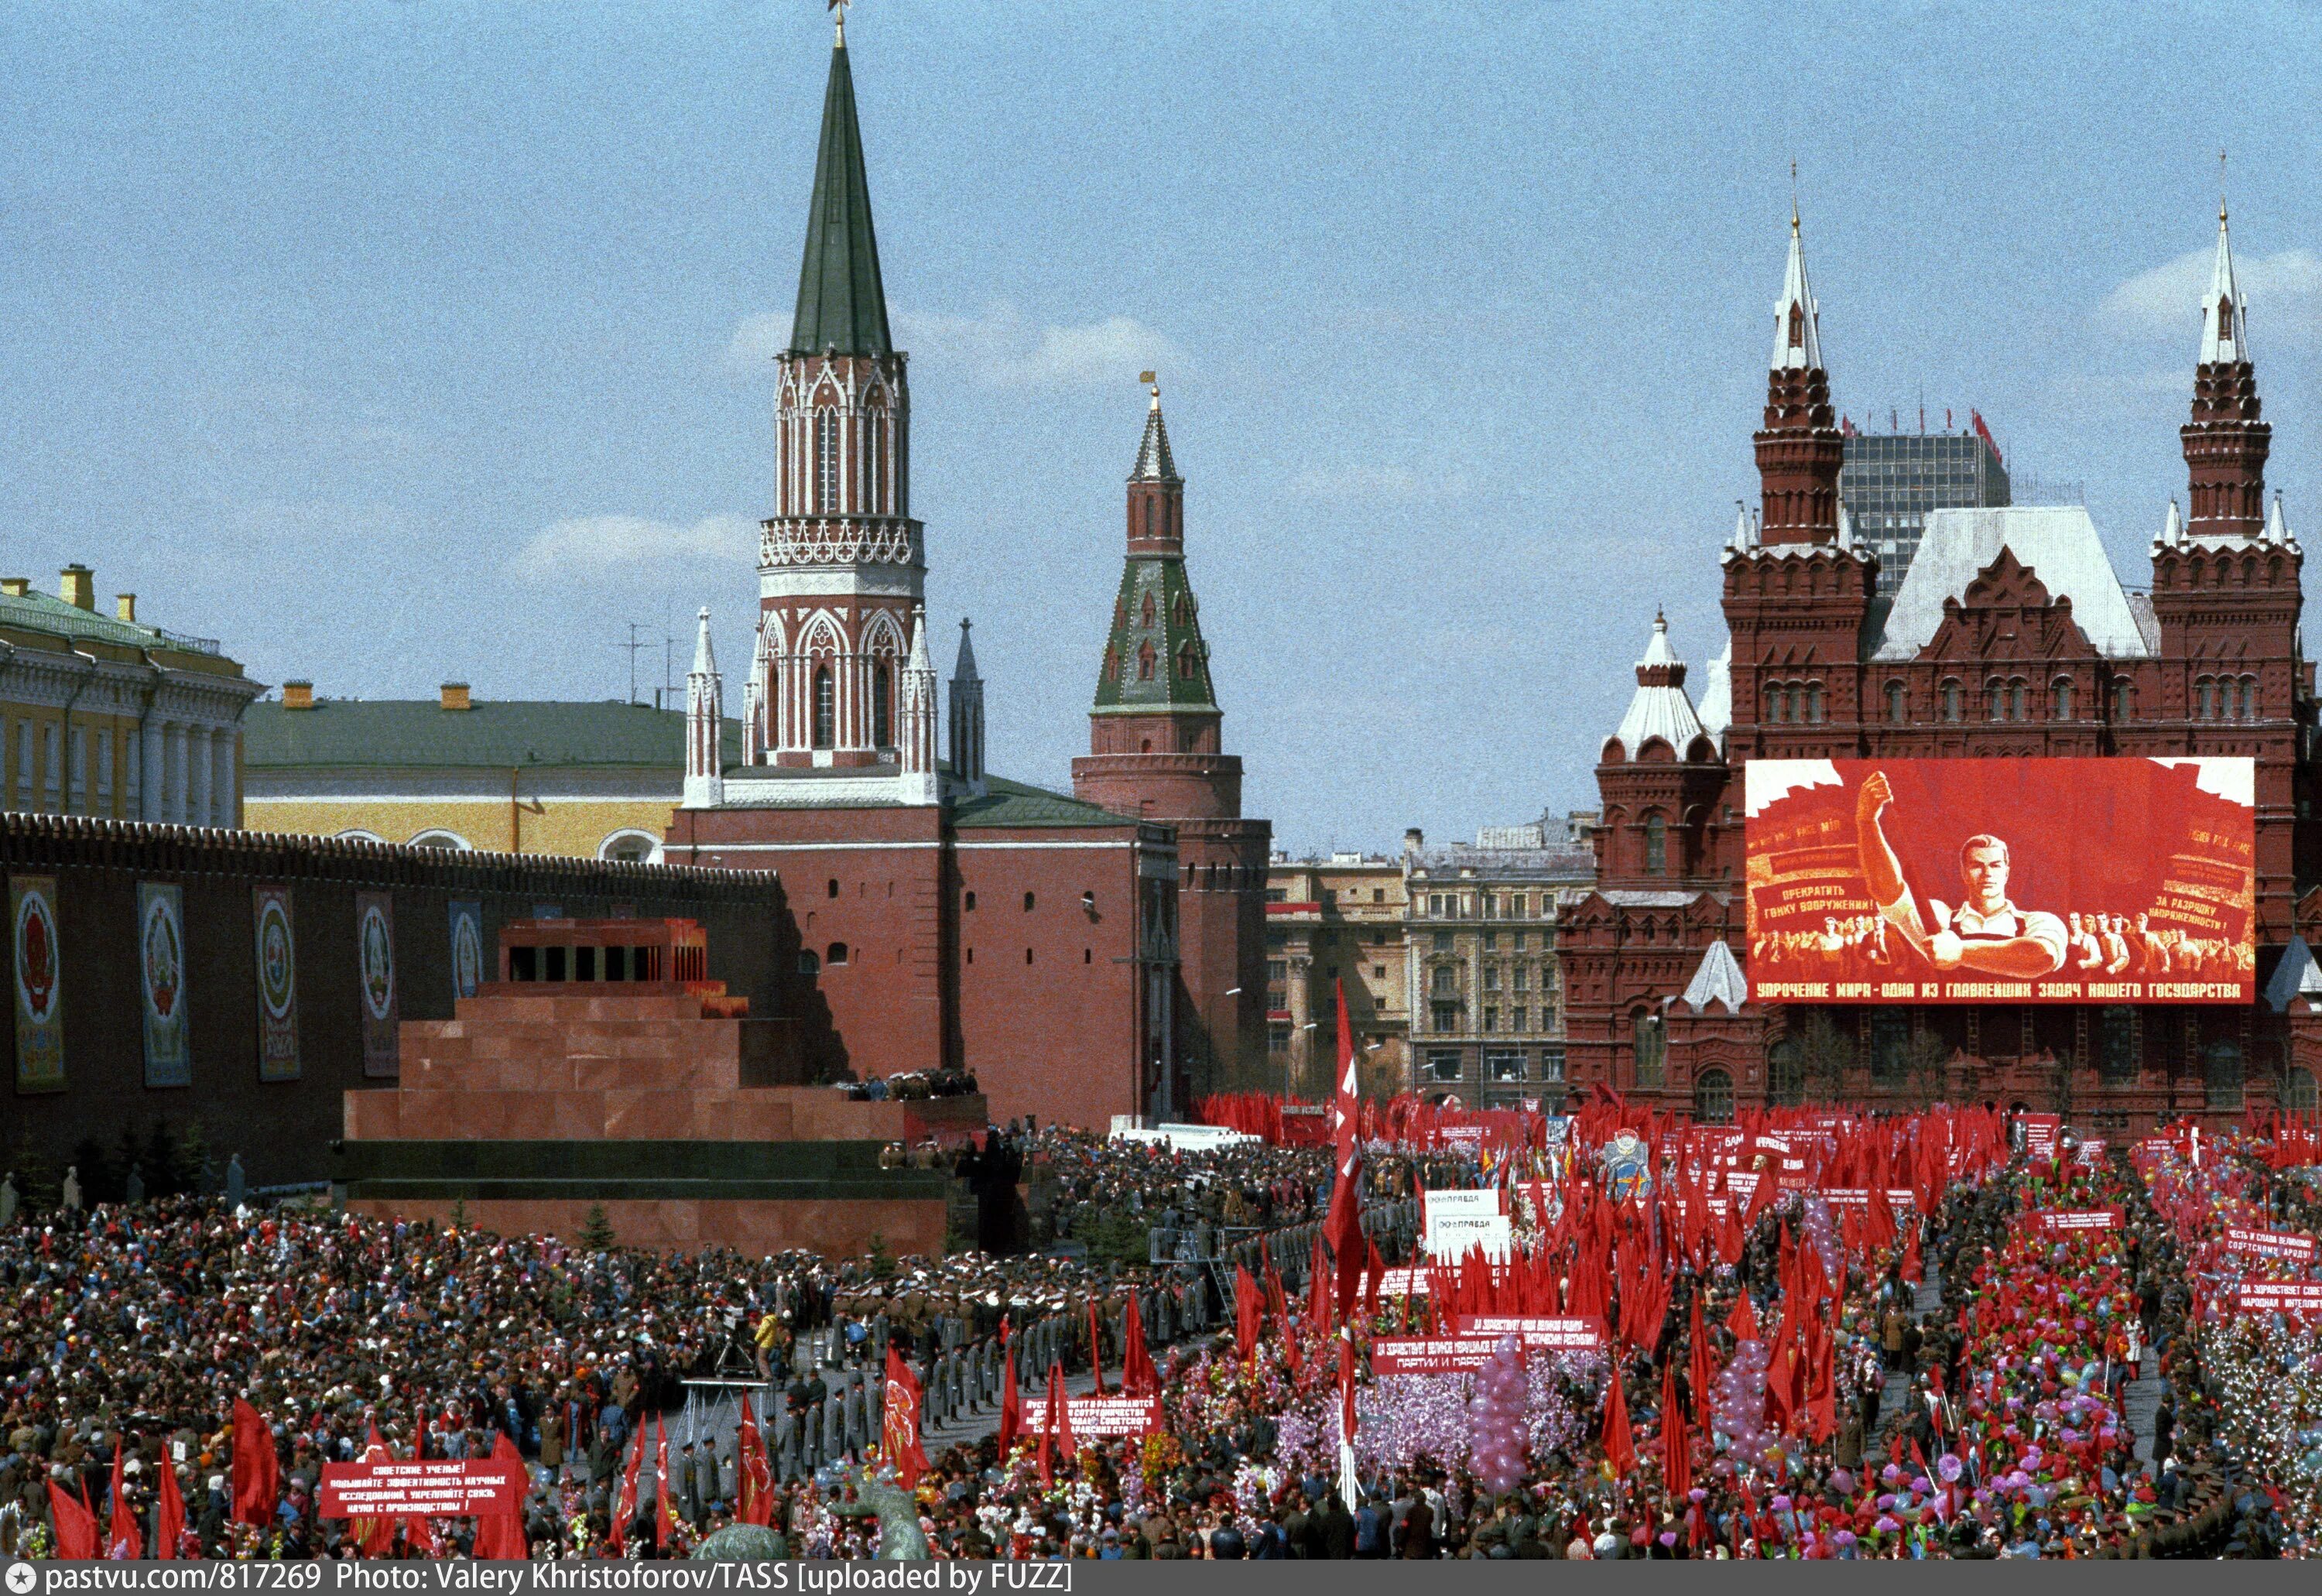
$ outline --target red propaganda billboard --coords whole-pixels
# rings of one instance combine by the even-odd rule
[[[1067,1397],[1068,1421],[1074,1436],[1143,1435],[1163,1428],[1162,1399],[1158,1396]]]
[[[2247,758],[1752,760],[1745,766],[1748,971],[1754,995],[1765,1002],[1901,1003],[2250,1003],[2255,997],[2253,762]]]
[[[1377,1337],[1370,1345],[1373,1371],[1378,1375],[1451,1373],[1483,1369],[1496,1354],[1501,1336],[1456,1336],[1445,1337]]]
[[[2244,1315],[2278,1312],[2295,1317],[2312,1317],[2322,1314],[2322,1283],[2298,1281],[2244,1281],[2237,1288],[2236,1306]]]
[[[410,1515],[452,1517],[518,1510],[529,1484],[525,1465],[517,1462],[423,1460],[415,1462],[332,1463],[324,1464],[317,1512],[322,1518],[340,1518]]]
[[[1528,1349],[1547,1351],[1602,1350],[1607,1341],[1602,1323],[1596,1318],[1514,1315],[1462,1315],[1455,1316],[1455,1326],[1462,1336],[1485,1337],[1495,1343],[1508,1336],[1518,1336]]]
[[[2254,1230],[2238,1227],[2228,1227],[2225,1232],[2224,1249],[2226,1253],[2290,1260],[2302,1263],[2311,1263],[2317,1256],[2317,1240],[2313,1236],[2290,1233]]]
[[[2093,1231],[2112,1231],[2121,1228],[2123,1214],[2118,1207],[2082,1210],[2042,1210],[2032,1215],[2037,1229],[2043,1235],[2066,1235]]]

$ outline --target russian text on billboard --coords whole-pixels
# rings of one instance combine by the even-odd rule
[[[1748,971],[1755,996],[1768,1002],[1909,1003],[2250,1003],[2255,997],[2253,762],[2246,758],[2122,759],[1751,760],[1745,768]]]

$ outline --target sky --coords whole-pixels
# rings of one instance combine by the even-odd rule
[[[886,289],[912,374],[914,511],[926,522],[935,636],[973,616],[996,771],[1063,788],[1085,727],[1122,551],[1122,494],[1145,411],[1136,372],[1157,367],[1187,501],[1188,561],[1247,804],[1288,850],[1393,849],[1408,825],[1440,841],[1593,803],[1595,752],[1625,706],[1656,606],[1696,675],[1722,645],[1717,554],[1746,497],[1792,194],[1792,160],[1835,404],[1867,427],[1983,413],[2018,477],[2078,486],[2129,582],[2185,473],[2179,449],[2214,237],[2222,147],[2254,357],[2292,529],[2313,500],[2322,331],[2321,18],[2308,6],[1691,5],[863,0],[847,24]],[[48,588],[73,560],[169,629],[216,638],[261,681],[309,678],[325,696],[408,698],[462,679],[482,698],[620,698],[686,668],[693,612],[710,606],[734,709],[757,596],[752,528],[772,504],[772,365],[793,305],[831,31],[818,0],[583,4],[6,4],[0,16],[0,565]]]

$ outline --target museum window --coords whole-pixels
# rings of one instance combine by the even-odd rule
[[[1899,725],[1906,723],[1907,697],[1905,684],[1897,679],[1888,682],[1885,690],[1887,720],[1891,724]]]
[[[1768,1053],[1769,1098],[1775,1106],[1794,1107],[1802,1103],[1804,1096],[1804,1076],[1798,1044],[1793,1040],[1785,1038],[1773,1044]]]
[[[2204,677],[2196,681],[2194,716],[2197,720],[2208,721],[2216,718],[2216,684],[2213,679]]]
[[[2240,698],[2237,708],[2237,718],[2244,721],[2252,721],[2257,718],[2257,679],[2252,675],[2240,678]]]
[[[1661,1085],[1666,1055],[1666,1032],[1661,1016],[1640,1008],[1632,1014],[1632,1021],[1636,1086],[1641,1089],[1657,1089]]]
[[[2244,1062],[2240,1045],[2231,1039],[2221,1039],[2208,1044],[2204,1053],[2207,1105],[2211,1109],[2239,1110],[2243,1105],[2244,1085]]]
[[[1947,679],[1942,683],[1941,691],[1943,718],[1947,722],[1957,723],[1963,718],[1961,684],[1955,679]]]
[[[2074,683],[2070,679],[2058,679],[2052,686],[2051,716],[2052,720],[2068,722],[2073,718],[2075,705]]]
[[[818,665],[812,676],[812,746],[817,749],[829,749],[836,744],[836,724],[835,680],[828,665]]]
[[[1787,719],[1787,702],[1786,688],[1777,682],[1769,688],[1767,694],[1768,720],[1772,724],[1784,724]]]
[[[2100,1081],[2107,1086],[2134,1085],[2140,1072],[2140,1048],[2136,1010],[2129,1006],[2115,1005],[2101,1008],[2098,1017],[2098,1062]]]
[[[2006,683],[1998,678],[1992,678],[1985,685],[1988,720],[2000,722],[2007,718],[2007,713],[2008,698]]]
[[[1721,1125],[1731,1123],[1733,1116],[1733,1090],[1732,1075],[1724,1069],[1711,1069],[1702,1072],[1696,1080],[1694,1098],[1694,1119],[1696,1124]]]
[[[1811,724],[1819,725],[1824,723],[1825,714],[1824,688],[1818,682],[1810,685],[1806,690],[1806,720]]]
[[[1658,875],[1666,871],[1666,823],[1661,816],[1654,814],[1647,816],[1644,827],[1644,868],[1647,873]]]
[[[2312,1111],[2318,1107],[2317,1084],[2314,1075],[2304,1068],[2293,1067],[2288,1071],[2283,1088],[2283,1108],[2295,1111]]]
[[[2125,723],[2130,719],[2133,707],[2133,688],[2125,679],[2116,679],[2112,684],[2112,719],[2117,723]]]

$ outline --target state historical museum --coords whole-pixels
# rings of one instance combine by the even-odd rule
[[[946,1066],[974,1070],[994,1113],[1102,1127],[1116,1115],[1169,1117],[1264,1055],[1264,890],[1271,827],[1240,815],[1241,761],[1221,751],[1220,707],[1184,561],[1184,493],[1155,388],[1128,486],[1125,572],[1099,665],[1087,756],[1074,762],[1071,797],[1002,779],[986,770],[984,689],[963,622],[942,731],[925,608],[926,529],[911,514],[911,410],[906,354],[891,342],[843,23],[829,72],[794,322],[778,366],[774,514],[763,523],[754,652],[743,689],[741,762],[728,763],[722,747],[723,687],[705,611],[688,691],[688,772],[663,849],[668,862],[778,871],[800,940],[800,1048],[810,1072],[867,1077]]]
[[[2311,798],[2316,682],[2299,638],[2301,550],[2263,480],[2269,446],[2223,207],[2200,335],[2183,447],[2187,502],[2157,515],[2149,592],[2123,587],[2083,507],[1936,510],[1902,583],[1882,597],[1876,554],[1855,539],[1837,491],[1842,449],[1796,217],[1775,324],[1763,426],[1753,437],[1763,505],[1740,518],[1721,556],[1727,643],[1696,679],[1656,617],[1626,715],[1601,750],[1596,889],[1563,922],[1570,1081],[1715,1122],[1742,1105],[1986,1101],[2061,1113],[2092,1134],[2131,1133],[2164,1117],[2314,1108],[2322,1049],[2322,976],[2309,950],[2322,926]]]

